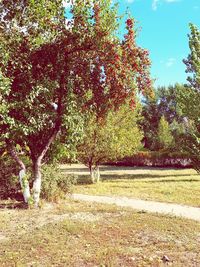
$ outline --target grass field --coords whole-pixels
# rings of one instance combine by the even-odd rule
[[[109,167],[103,166],[101,173],[102,182],[98,184],[89,184],[85,183],[75,186],[75,192],[78,193],[97,195],[109,195],[124,196],[141,199],[184,204],[192,206],[200,207],[200,175],[198,175],[194,169],[180,169],[142,168],[120,167]],[[80,181],[86,180],[87,175],[87,170],[77,165],[73,169],[71,166],[71,171],[79,175],[80,177]],[[63,171],[67,170],[63,166]]]
[[[199,242],[200,240],[200,224],[193,221],[132,211],[128,209],[121,209],[114,206],[76,202],[69,200],[59,204],[45,205],[40,211],[36,210],[32,210],[10,209],[9,205],[5,208],[0,210],[0,266],[16,266],[20,267],[27,266],[69,266],[76,267],[89,266],[93,267],[142,266],[165,266],[163,255],[167,256],[170,261],[166,266],[200,266]]]

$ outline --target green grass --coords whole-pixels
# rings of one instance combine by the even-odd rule
[[[95,195],[107,195],[124,196],[141,199],[175,203],[183,204],[200,207],[200,177],[194,170],[190,169],[147,169],[143,169],[135,168],[135,172],[133,168],[127,168],[117,169],[113,168],[113,172],[109,171],[111,170],[106,171],[106,170],[102,172],[102,181],[98,184],[87,184],[77,185],[75,188],[75,193],[79,193]]]
[[[79,202],[68,201],[53,206],[49,208],[45,208],[39,211],[35,210],[16,210],[4,209],[0,210],[0,234],[8,238],[0,241],[0,266],[17,266],[21,267],[26,266],[70,266],[75,267],[88,266],[105,266],[109,267],[126,266],[166,266],[161,260],[164,254],[170,258],[170,266],[199,266],[200,262],[199,246],[200,236],[200,224],[196,222],[172,217],[160,216],[153,214],[134,212],[128,209],[123,209],[108,205],[83,203]],[[73,217],[66,219],[52,220],[53,216],[61,216],[60,218],[67,214]],[[90,218],[96,218],[96,220],[81,219],[80,214],[83,218],[85,213]],[[77,214],[79,214],[79,219],[76,219]]]

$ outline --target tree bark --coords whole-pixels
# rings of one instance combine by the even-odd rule
[[[91,166],[90,168],[90,172],[92,183],[98,183],[100,180],[100,175],[99,166],[98,165],[96,166]]]
[[[40,159],[37,159],[33,164],[33,171],[34,179],[32,191],[33,191],[33,199],[35,207],[38,207],[40,199],[41,187],[41,176],[42,178],[41,171],[41,163]]]
[[[47,142],[39,156],[36,157],[33,152],[32,154],[33,170],[34,181],[33,184],[32,192],[33,190],[33,199],[35,207],[38,207],[40,199],[41,188],[42,178],[41,169],[42,161],[50,146],[53,142],[55,140],[60,128],[60,125],[58,125],[54,130],[52,134]]]
[[[19,179],[22,190],[23,196],[25,203],[28,203],[31,196],[30,191],[29,182],[26,178],[26,169],[21,169],[19,173]]]
[[[20,166],[21,170],[19,172],[19,179],[20,185],[22,189],[23,196],[25,203],[28,203],[29,200],[31,195],[30,193],[30,189],[28,180],[26,178],[26,169],[25,165],[21,159],[19,157],[14,147],[7,143],[7,147],[9,152],[11,156],[17,163]]]

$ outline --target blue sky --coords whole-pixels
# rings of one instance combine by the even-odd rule
[[[200,0],[119,0],[119,12],[121,13],[125,12],[127,7],[132,16],[137,20],[137,26],[142,28],[137,39],[137,44],[149,50],[152,63],[151,73],[153,78],[156,78],[155,86],[159,86],[173,84],[177,82],[182,83],[186,82],[185,66],[182,61],[189,54],[188,39],[189,28],[188,25],[191,22],[200,27]]]

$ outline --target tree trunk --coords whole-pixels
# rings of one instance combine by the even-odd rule
[[[90,168],[90,172],[92,183],[98,183],[100,180],[100,175],[99,166],[98,165],[96,166],[91,166]]]
[[[58,127],[60,127],[59,122],[58,124],[53,131],[52,135],[51,136],[44,147],[40,154],[36,156],[34,152],[34,149],[31,149],[33,168],[33,175],[34,179],[32,191],[33,191],[33,199],[35,207],[38,207],[40,199],[41,186],[42,180],[41,167],[42,161],[44,157],[50,146],[57,136],[58,133],[60,128]]]
[[[29,200],[31,195],[30,192],[29,183],[26,177],[26,169],[25,165],[21,159],[20,160],[19,156],[16,151],[14,147],[8,142],[7,143],[7,147],[9,152],[11,156],[17,163],[20,166],[21,170],[19,172],[19,180],[22,190],[23,196],[25,203],[28,203]]]
[[[19,179],[22,190],[23,196],[25,203],[28,203],[31,196],[30,191],[29,183],[27,179],[26,178],[26,169],[21,169],[19,173]]]
[[[38,207],[40,198],[41,186],[41,164],[40,160],[36,160],[33,164],[33,171],[34,179],[32,191],[33,191],[33,199],[35,207]]]

